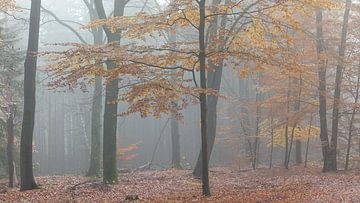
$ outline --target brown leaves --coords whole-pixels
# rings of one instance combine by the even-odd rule
[[[124,174],[120,179],[119,184],[111,186],[107,186],[96,180],[91,180],[81,177],[64,176],[50,177],[42,177],[38,178],[38,182],[42,184],[42,189],[25,192],[19,192],[18,189],[10,189],[5,193],[0,195],[0,202],[17,202],[21,201],[32,202],[120,202],[125,200],[127,196],[139,196],[139,201],[152,202],[271,202],[358,202],[360,199],[359,191],[360,183],[360,177],[354,172],[341,172],[334,174],[326,174],[320,173],[320,167],[312,167],[305,169],[301,166],[287,170],[280,168],[276,168],[272,170],[264,169],[241,171],[243,172],[232,171],[227,168],[213,168],[210,174],[210,181],[212,188],[212,197],[206,198],[200,195],[201,187],[201,181],[195,178],[191,175],[191,171],[181,170],[149,171]],[[0,185],[5,183],[0,180]]]
[[[174,103],[179,103],[175,109],[176,113],[195,101],[199,94],[203,92],[214,95],[219,93],[209,90],[202,90],[197,87],[196,79],[199,68],[199,6],[195,1],[187,0],[177,0],[171,2],[168,6],[156,13],[141,12],[131,16],[124,16],[95,21],[86,27],[106,27],[115,32],[121,29],[122,43],[102,45],[63,44],[69,50],[60,52],[45,53],[53,64],[49,67],[48,72],[51,77],[50,88],[80,88],[85,90],[87,86],[92,84],[96,76],[103,76],[106,84],[120,77],[120,96],[118,101],[126,101],[130,107],[120,115],[127,115],[131,113],[140,113],[141,117],[152,116],[159,118],[164,114],[168,114],[174,111]],[[292,33],[299,30],[299,23],[296,17],[302,13],[311,11],[307,5],[313,5],[313,0],[305,1],[261,1],[257,3],[229,1],[226,5],[216,4],[206,5],[206,21],[208,33],[206,33],[206,48],[205,53],[208,64],[207,71],[212,71],[216,68],[229,67],[239,70],[239,64],[248,64],[238,72],[241,78],[259,72],[264,72],[274,67],[282,67],[280,71],[299,65],[290,60],[288,46],[293,45]],[[104,64],[114,66],[109,70],[104,69]],[[217,24],[221,23],[221,27],[215,26],[216,17],[219,17]]]
[[[136,144],[132,144],[126,147],[119,148],[117,149],[117,153],[116,153],[119,160],[130,160],[136,157],[136,154],[134,154],[134,151],[138,149],[138,144],[140,143],[134,143]]]
[[[4,11],[15,9],[15,2],[16,4],[15,0],[0,0],[0,10],[6,10]]]

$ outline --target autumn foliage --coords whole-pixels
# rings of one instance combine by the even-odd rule
[[[118,101],[129,102],[129,108],[122,115],[138,112],[143,116],[153,115],[158,118],[163,113],[170,113],[175,101],[180,101],[177,110],[181,110],[191,103],[196,102],[196,95],[204,91],[209,94],[218,94],[211,90],[201,90],[198,86],[196,73],[199,69],[198,56],[198,39],[190,34],[196,34],[199,24],[199,16],[194,10],[199,5],[189,0],[173,1],[163,10],[156,14],[141,12],[131,16],[118,17],[95,21],[84,28],[106,26],[113,32],[120,30],[124,39],[121,44],[92,45],[74,44],[58,44],[65,47],[66,51],[42,53],[53,62],[48,70],[52,80],[49,85],[54,88],[71,88],[80,87],[84,89],[89,85],[93,84],[96,76],[103,76],[108,82],[119,76],[121,93]],[[206,10],[206,20],[209,25],[218,17],[222,17],[226,27],[216,33],[208,35],[206,60],[214,64],[226,61],[226,66],[238,71],[240,76],[243,77],[253,72],[263,71],[266,67],[302,68],[298,61],[290,61],[286,60],[290,54],[287,48],[293,44],[294,40],[290,32],[300,31],[301,23],[297,20],[300,16],[309,15],[313,6],[329,6],[327,1],[284,1],[277,2],[265,1],[257,3],[229,1],[225,4],[207,5]],[[104,67],[105,59],[113,61],[116,65],[116,69],[108,70]],[[168,41],[169,35],[177,35],[176,41],[172,42]],[[207,71],[213,71],[209,66]],[[230,19],[229,15],[234,15]]]

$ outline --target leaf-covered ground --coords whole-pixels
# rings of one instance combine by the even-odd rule
[[[239,172],[224,168],[213,168],[210,173],[211,179],[212,196],[208,198],[201,197],[201,185],[200,181],[191,175],[191,171],[183,170],[147,171],[126,174],[121,176],[119,185],[107,186],[102,184],[100,180],[95,180],[82,177],[68,176],[37,177],[37,181],[41,184],[41,189],[25,192],[19,192],[18,188],[12,189],[8,188],[4,190],[5,180],[0,180],[0,202],[123,202],[128,195],[138,195],[139,201],[150,202],[360,202],[360,174],[356,171],[322,174],[319,167],[312,167],[305,169],[302,167],[294,167],[289,170],[276,168],[271,170],[267,169],[259,169],[255,171],[250,170]]]

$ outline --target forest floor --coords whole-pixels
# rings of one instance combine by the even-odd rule
[[[233,171],[227,168],[212,168],[210,175],[211,188],[212,196],[207,198],[201,196],[201,181],[193,177],[191,171],[168,169],[170,170],[136,172],[121,175],[119,184],[110,186],[103,185],[100,180],[96,180],[83,177],[73,176],[58,176],[38,177],[36,179],[41,186],[41,189],[24,192],[19,192],[18,188],[11,189],[5,188],[6,180],[0,180],[0,202],[123,202],[128,197],[133,197],[138,196],[140,200],[136,201],[152,202],[271,202],[360,202],[360,171],[340,171],[336,173],[321,173],[321,168],[313,166],[306,168],[298,166],[287,170],[279,168],[271,169],[264,169],[240,171]]]

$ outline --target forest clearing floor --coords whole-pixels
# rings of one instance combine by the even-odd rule
[[[292,167],[288,170],[282,168],[234,171],[228,168],[212,168],[210,174],[210,179],[212,196],[207,198],[201,196],[201,181],[193,177],[190,170],[179,170],[171,169],[159,171],[147,171],[122,174],[120,178],[119,184],[108,186],[101,183],[101,180],[97,180],[78,176],[57,176],[37,177],[36,179],[41,186],[41,189],[24,192],[19,192],[18,188],[11,189],[5,188],[6,180],[0,180],[0,202],[123,202],[128,197],[136,199],[138,196],[140,202],[360,202],[360,171],[340,171],[336,173],[321,173],[321,167],[312,166],[305,168],[301,166]]]

